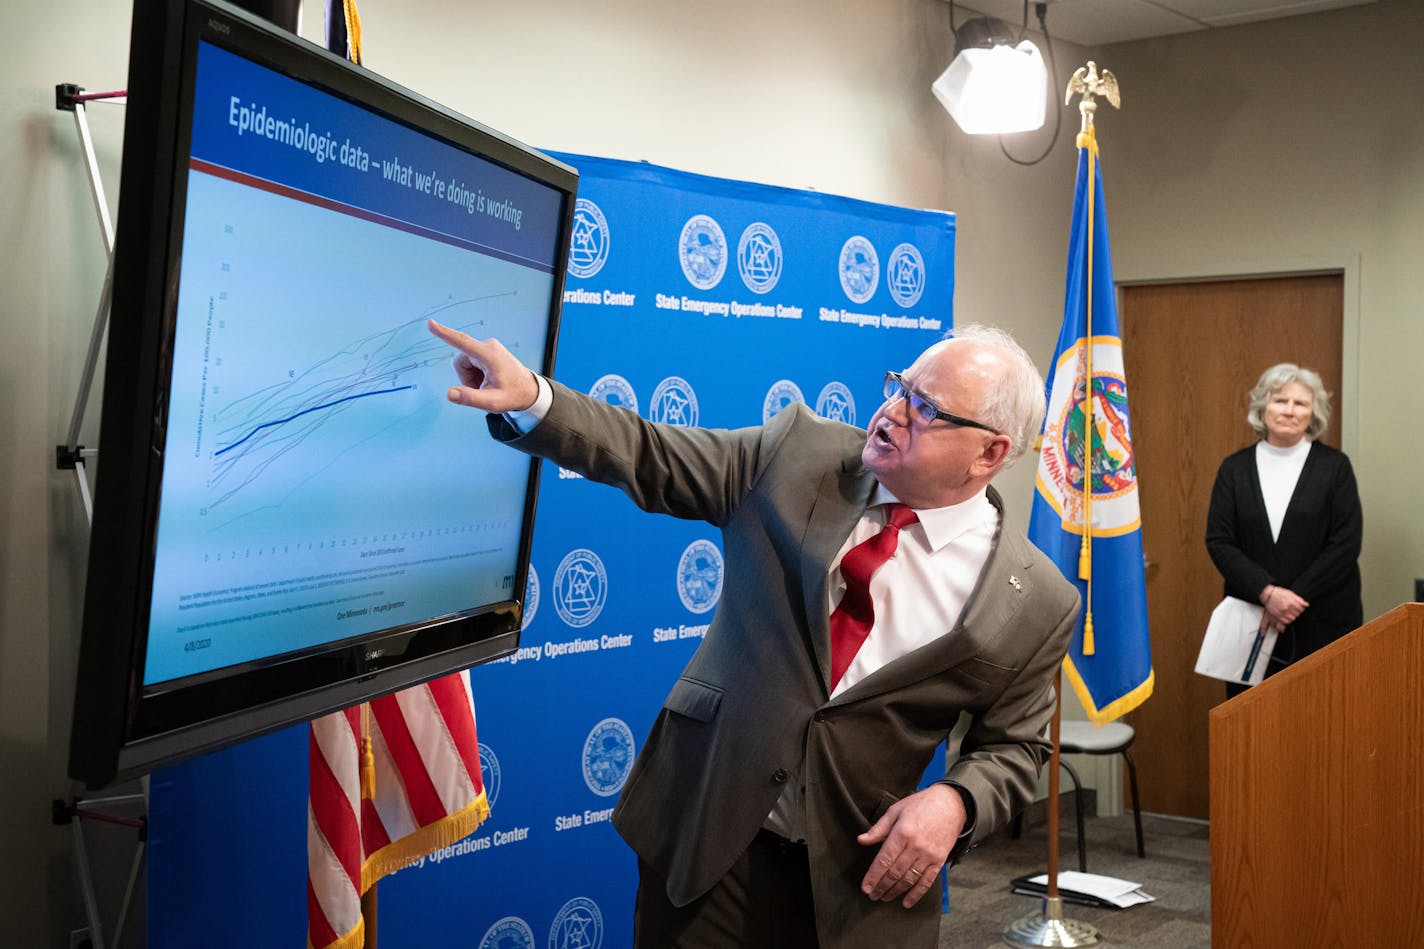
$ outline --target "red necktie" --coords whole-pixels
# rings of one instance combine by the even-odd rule
[[[887,522],[880,532],[851,549],[841,561],[840,568],[846,589],[830,620],[831,668],[830,687],[833,691],[868,635],[874,623],[874,606],[869,591],[870,581],[874,573],[892,557],[898,545],[899,531],[917,520],[915,512],[903,504],[893,503],[888,506]]]

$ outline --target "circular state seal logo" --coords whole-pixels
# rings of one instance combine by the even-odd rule
[[[887,262],[886,271],[887,288],[895,302],[902,308],[910,308],[919,302],[925,287],[925,265],[921,254],[913,244],[901,243],[893,249]]]
[[[866,303],[874,295],[879,279],[879,260],[875,249],[865,237],[857,235],[846,241],[840,253],[839,268],[841,286],[849,299],[858,304]]]
[[[737,256],[739,274],[747,288],[758,294],[765,294],[777,286],[782,268],[782,250],[778,235],[769,225],[762,222],[755,222],[744,230],[739,241]]]
[[[598,556],[589,549],[579,548],[566,555],[557,569],[554,581],[554,606],[561,619],[569,626],[579,628],[589,625],[597,618],[605,603],[607,595],[607,580],[605,568]]]
[[[578,278],[589,278],[598,273],[607,260],[610,234],[606,219],[598,204],[581,197],[576,200],[568,264],[568,272]]]
[[[1085,470],[1090,481],[1093,535],[1114,537],[1140,528],[1140,512],[1120,341],[1101,339],[1094,342],[1091,396],[1091,453],[1084,452],[1088,444],[1088,394],[1084,340],[1064,352],[1055,367],[1043,437],[1037,489],[1060,516],[1065,531],[1082,534]]]
[[[856,407],[851,393],[845,385],[837,381],[832,381],[822,389],[817,399],[815,410],[820,416],[854,426],[856,417]]]
[[[501,780],[501,771],[498,759],[489,747],[480,741],[477,745],[480,765],[481,779],[488,805],[493,807],[499,795]]]
[[[587,785],[595,794],[605,797],[616,794],[621,790],[630,771],[634,758],[634,744],[632,732],[623,721],[617,718],[607,718],[598,723],[587,736],[583,750],[583,774]]]
[[[496,921],[486,932],[478,944],[478,949],[533,949],[535,944],[532,930],[525,921],[517,917],[509,916]]]
[[[697,397],[691,385],[683,378],[676,376],[669,376],[657,385],[652,396],[649,411],[650,420],[682,427],[693,427],[697,425],[699,412]]]
[[[608,374],[598,378],[589,391],[589,396],[604,401],[613,406],[628,409],[636,414],[638,410],[638,403],[636,395],[630,383],[622,375]]]
[[[589,898],[575,897],[564,904],[555,917],[550,930],[548,949],[601,949],[604,930],[603,918],[598,906]]]
[[[678,250],[683,272],[688,281],[698,289],[707,290],[716,286],[724,275],[727,263],[727,243],[724,233],[716,220],[706,215],[695,215],[684,224],[679,239]]]
[[[793,403],[805,404],[805,399],[803,393],[795,383],[789,380],[783,379],[774,383],[768,391],[763,403],[763,423],[767,422],[779,412]]]
[[[713,542],[699,539],[695,541],[684,550],[679,560],[676,579],[679,597],[689,611],[700,614],[707,612],[715,607],[720,597],[723,582],[724,562],[721,552]]]
[[[531,562],[528,571],[521,624],[521,632],[528,628],[537,612],[540,599],[540,586],[537,572]]]

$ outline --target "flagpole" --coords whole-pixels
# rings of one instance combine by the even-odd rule
[[[1050,726],[1051,752],[1049,764],[1050,768],[1048,798],[1047,900],[1054,901],[1059,899],[1058,880],[1060,853],[1060,814],[1059,805],[1061,776],[1060,772],[1061,750],[1060,742],[1061,726],[1061,700],[1062,678],[1061,668],[1055,679],[1055,707]]]
[[[1084,655],[1093,655],[1091,599],[1091,507],[1093,388],[1092,359],[1093,342],[1092,301],[1096,158],[1097,150],[1093,120],[1096,95],[1104,95],[1114,107],[1120,107],[1116,79],[1105,70],[1101,79],[1092,60],[1076,71],[1068,86],[1065,106],[1076,92],[1082,96],[1079,106],[1082,123],[1077,142],[1078,148],[1087,148],[1087,210],[1085,366],[1082,546],[1080,550],[1079,575],[1087,584],[1084,624]],[[1055,706],[1050,725],[1051,754],[1049,759],[1047,884],[1041,912],[1022,916],[1003,935],[1009,945],[1037,947],[1074,947],[1099,945],[1099,930],[1085,922],[1064,918],[1058,884],[1059,862],[1059,790],[1062,675],[1061,666],[1055,681]]]
[[[362,750],[360,776],[362,801],[375,799],[375,763],[370,728],[370,719],[371,711],[369,703],[362,703]],[[373,881],[367,890],[361,894],[360,904],[363,927],[363,949],[378,949],[377,921],[378,900],[377,895],[377,883]]]
[[[1085,595],[1082,651],[1086,657],[1095,653],[1092,605],[1092,491],[1093,407],[1093,289],[1095,231],[1094,212],[1095,208],[1096,144],[1091,115],[1095,107],[1087,97],[1079,104],[1083,120],[1076,144],[1087,151],[1087,205],[1085,284],[1085,366],[1082,535],[1078,576],[1085,581]]]
[[[1050,736],[1052,745],[1047,806],[1048,834],[1047,888],[1041,912],[1031,913],[1017,920],[1004,934],[1004,941],[1010,945],[1036,947],[1076,947],[1098,945],[1098,929],[1085,922],[1064,918],[1057,880],[1059,859],[1059,793],[1061,694],[1061,670],[1055,681],[1056,701],[1050,727]]]
[[[1084,656],[1095,655],[1095,640],[1092,606],[1092,458],[1094,426],[1094,394],[1093,355],[1094,345],[1093,312],[1094,256],[1096,241],[1096,163],[1098,155],[1094,120],[1097,96],[1101,95],[1115,108],[1121,107],[1117,79],[1105,69],[1100,77],[1093,60],[1077,70],[1068,84],[1065,106],[1076,92],[1081,95],[1079,106],[1081,123],[1076,142],[1078,148],[1085,149],[1087,166],[1085,292],[1085,366],[1082,535],[1079,564],[1079,578],[1085,581],[1085,595],[1082,651]]]

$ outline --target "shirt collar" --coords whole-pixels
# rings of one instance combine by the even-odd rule
[[[956,504],[936,508],[915,510],[919,523],[923,526],[927,542],[932,551],[937,551],[952,542],[971,529],[986,523],[996,523],[997,511],[987,497],[987,488],[982,488],[974,496]],[[899,502],[897,498],[882,485],[878,484],[870,500],[870,506]]]

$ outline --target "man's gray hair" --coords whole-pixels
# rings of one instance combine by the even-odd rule
[[[1327,429],[1331,418],[1330,394],[1325,389],[1319,373],[1292,363],[1280,363],[1265,370],[1250,393],[1250,402],[1247,415],[1247,422],[1260,437],[1265,437],[1267,432],[1262,413],[1270,398],[1283,387],[1293,382],[1298,383],[1311,391],[1313,400],[1311,421],[1306,430],[1306,436],[1314,440]]]
[[[1019,458],[1037,438],[1046,412],[1045,383],[1037,367],[1026,351],[1006,330],[981,324],[968,324],[954,328],[946,335],[946,339],[973,342],[998,350],[1010,368],[1005,378],[987,394],[978,411],[978,420],[1009,436],[1011,440],[1011,448],[1002,466],[1006,468]]]

